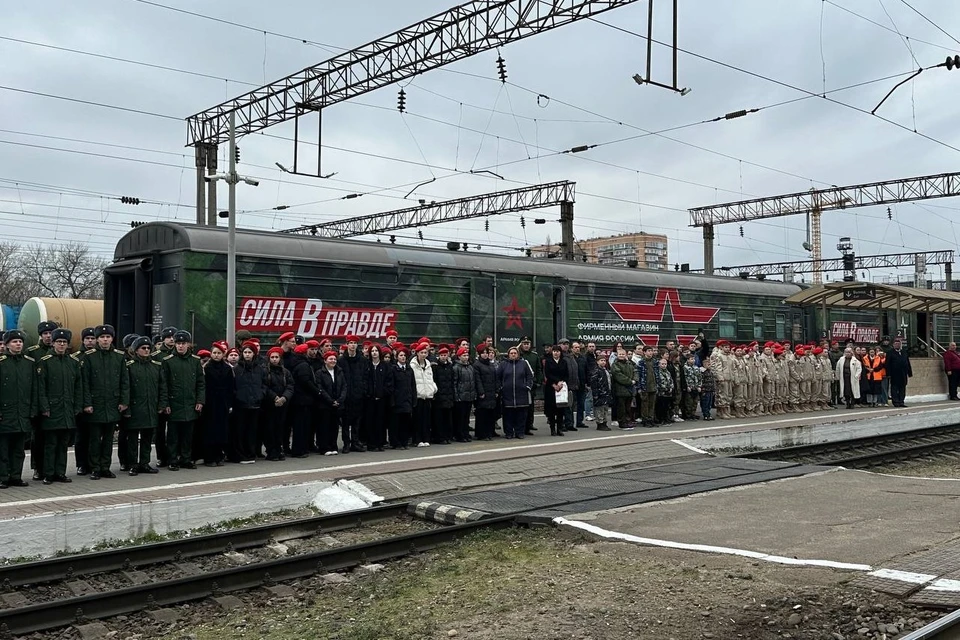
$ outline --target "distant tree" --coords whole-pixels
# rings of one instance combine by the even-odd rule
[[[38,245],[19,248],[18,268],[21,272],[25,287],[33,296],[65,298],[103,299],[103,271],[107,264],[106,260],[90,253],[89,248],[80,243],[67,243],[62,245],[45,247]],[[0,275],[2,275],[2,263],[0,263]]]

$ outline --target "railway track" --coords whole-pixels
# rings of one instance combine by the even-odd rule
[[[904,636],[899,640],[956,640],[960,639],[960,609],[951,613],[928,624],[923,627]]]
[[[864,468],[923,458],[936,455],[960,451],[960,425],[904,431],[832,442],[787,447],[732,454],[736,457],[764,460],[797,462],[806,464],[837,465],[853,468]]]
[[[406,504],[392,504],[357,511],[260,526],[246,529],[140,546],[25,563],[0,568],[0,579],[5,595],[17,594],[29,603],[0,610],[0,633],[16,635],[49,630],[83,622],[162,607],[329,572],[348,570],[364,564],[381,562],[432,549],[483,528],[505,528],[513,525],[514,516],[506,516],[454,526],[432,526],[427,530],[298,554],[261,560],[235,566],[203,569],[194,565],[195,575],[178,575],[131,585],[129,578],[130,572],[144,567],[185,566],[184,560],[234,553],[246,549],[344,531],[406,517]],[[77,585],[86,586],[89,579],[98,577],[107,587],[76,595]],[[37,597],[43,601],[30,603],[25,595]],[[65,584],[72,591],[62,598]],[[128,578],[112,576],[121,571]],[[109,585],[122,583],[118,589]]]

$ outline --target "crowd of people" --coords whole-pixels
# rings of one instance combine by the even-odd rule
[[[28,486],[21,476],[28,445],[35,479],[47,484],[67,481],[67,450],[73,445],[78,475],[95,480],[113,477],[113,446],[116,433],[120,470],[130,475],[217,466],[301,458],[448,444],[496,438],[521,439],[533,434],[535,399],[541,397],[551,436],[562,436],[594,422],[599,431],[655,426],[686,420],[735,418],[821,410],[838,405],[902,406],[912,366],[899,338],[875,347],[841,346],[838,342],[792,346],[789,342],[735,345],[720,339],[712,350],[702,334],[687,345],[668,341],[662,348],[639,344],[598,351],[595,343],[561,339],[538,354],[526,336],[500,354],[490,338],[473,347],[465,337],[450,344],[435,344],[425,336],[405,346],[391,330],[381,345],[348,336],[342,345],[285,333],[268,349],[248,332],[237,332],[237,347],[218,340],[207,349],[194,344],[190,332],[169,327],[156,336],[127,335],[115,346],[115,329],[108,324],[81,330],[82,348],[70,354],[72,332],[46,321],[38,326],[39,342],[27,348],[23,331],[6,332],[0,351],[0,489]],[[158,465],[150,464],[155,446]]]

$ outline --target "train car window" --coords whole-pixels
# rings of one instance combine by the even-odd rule
[[[736,311],[725,311],[721,310],[719,313],[719,336],[722,338],[736,338],[737,332],[737,318]]]
[[[786,314],[777,313],[776,316],[776,340],[786,340]]]
[[[753,338],[756,340],[760,340],[764,338],[764,318],[762,312],[758,312],[753,314]]]
[[[361,282],[365,283],[398,284],[399,280],[399,270],[385,270],[381,271],[361,270],[360,277]]]

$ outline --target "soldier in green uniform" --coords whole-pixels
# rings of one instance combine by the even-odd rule
[[[31,456],[30,467],[34,470],[33,479],[40,480],[44,466],[43,461],[44,449],[44,431],[41,425],[41,416],[35,416],[32,421]],[[52,332],[57,328],[57,324],[51,321],[39,322],[37,329],[40,342],[27,348],[27,354],[36,361],[52,352],[53,348]]]
[[[44,434],[43,477],[43,484],[49,485],[56,481],[68,483],[72,480],[66,476],[67,452],[70,436],[75,429],[77,416],[83,410],[82,367],[81,362],[67,354],[73,334],[67,329],[58,328],[52,332],[53,350],[37,362],[37,395],[40,424]]]
[[[158,461],[157,466],[162,468],[167,466],[167,455],[168,451],[166,435],[167,431],[168,417],[165,413],[161,413],[158,424],[154,432],[154,440]],[[173,327],[164,327],[158,337],[160,343],[154,342],[158,346],[151,355],[152,359],[159,363],[168,355],[173,354],[175,345],[174,337],[177,332],[177,328]]]
[[[191,353],[192,335],[184,330],[179,330],[174,337],[175,348],[173,353],[164,357],[162,361],[162,381],[160,405],[169,420],[167,437],[169,470],[175,471],[182,467],[186,469],[196,469],[192,454],[193,433],[194,425],[205,402],[205,382],[204,373],[199,357]]]
[[[84,411],[89,417],[90,442],[89,447],[90,479],[96,480],[117,477],[111,472],[113,436],[121,414],[126,410],[129,403],[129,382],[123,352],[112,347],[116,330],[110,325],[101,325],[95,328],[97,347],[86,352],[83,365]]]
[[[151,339],[144,336],[136,339],[131,345],[134,356],[127,363],[130,388],[130,404],[121,426],[122,430],[126,431],[126,458],[129,464],[129,476],[136,476],[140,473],[156,474],[158,470],[150,465],[151,447],[154,430],[157,426],[160,412],[161,387],[163,383],[161,372],[162,365],[151,358]]]
[[[0,489],[11,487],[25,487],[29,484],[21,479],[23,464],[25,457],[25,439],[31,428],[31,420],[36,414],[35,360],[24,353],[25,333],[15,330],[6,332],[4,339],[7,351],[5,355],[0,355]]]
[[[77,428],[72,434],[76,466],[78,475],[86,475],[89,471],[89,415],[81,412],[77,419]],[[82,347],[71,356],[82,365],[87,351],[94,349],[96,345],[94,327],[86,327],[81,331]]]
[[[118,458],[120,463],[120,472],[128,472],[132,464],[127,456],[127,440],[128,432],[124,425],[126,418],[125,414],[121,414],[117,439]],[[131,333],[124,336],[123,340],[121,341],[125,358],[127,362],[133,361],[134,357],[133,343],[140,337],[138,334]]]

